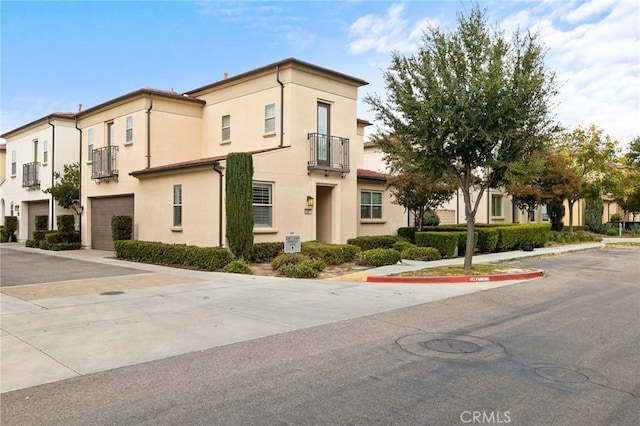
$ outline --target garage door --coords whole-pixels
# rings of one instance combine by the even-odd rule
[[[95,198],[91,200],[91,240],[93,249],[108,250],[113,251],[114,247],[111,230],[111,217],[115,215],[129,215],[134,216],[134,195],[123,196],[99,198]]]
[[[35,228],[35,217],[43,215],[50,216],[49,205],[48,201],[40,201],[38,202],[30,202],[27,204],[28,216],[28,239],[33,239],[33,232]]]

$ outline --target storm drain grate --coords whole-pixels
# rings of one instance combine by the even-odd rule
[[[560,367],[541,367],[535,369],[535,374],[543,378],[557,382],[570,383],[577,383],[586,382],[588,379],[588,377],[578,372],[568,369]]]
[[[99,294],[105,296],[110,296],[124,294],[124,292],[122,291],[106,291],[108,292],[103,292]]]
[[[420,342],[419,345],[427,349],[445,353],[452,353],[456,354],[469,353],[473,353],[480,350],[480,346],[474,343],[466,341],[454,339],[434,339],[428,341]]]

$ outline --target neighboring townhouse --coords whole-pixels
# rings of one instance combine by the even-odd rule
[[[57,229],[55,217],[62,214],[74,214],[71,210],[64,209],[55,203],[52,196],[43,192],[51,186],[54,179],[54,172],[63,172],[64,164],[78,163],[78,131],[75,127],[74,113],[53,113],[1,135],[6,141],[4,147],[6,151],[6,177],[0,188],[0,205],[3,221],[5,216],[18,216],[17,238],[21,241],[32,238],[36,215],[49,215],[49,229]]]
[[[484,193],[480,202],[476,216],[476,222],[497,224],[502,223],[537,223],[548,221],[545,205],[537,208],[533,215],[529,216],[527,212],[517,209],[511,201],[511,196],[501,189],[491,188]],[[441,224],[452,224],[465,223],[465,207],[462,193],[458,190],[449,201],[444,203],[437,211]],[[385,180],[385,172],[387,168],[384,158],[384,154],[379,150],[374,142],[364,142],[364,160],[363,164],[365,168],[380,173],[380,180]],[[405,213],[404,226],[413,225],[413,218]]]
[[[77,113],[78,123],[82,136],[82,239],[85,246],[111,250],[110,219],[113,214],[133,214],[135,239],[207,246],[225,245],[225,208],[224,204],[226,157],[231,152],[252,152],[254,167],[254,242],[281,241],[291,232],[301,235],[302,241],[313,240],[340,243],[363,233],[390,234],[403,224],[405,216],[402,208],[391,204],[384,182],[362,169],[364,128],[371,123],[357,119],[358,88],[368,84],[364,80],[290,58],[238,75],[229,77],[183,94],[142,89]]]

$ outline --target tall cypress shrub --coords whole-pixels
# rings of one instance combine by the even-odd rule
[[[239,259],[250,259],[253,242],[253,215],[252,192],[253,170],[252,157],[250,153],[230,153],[227,157],[226,186],[225,190],[226,202],[226,237],[230,251]]]
[[[585,222],[591,232],[599,232],[602,226],[602,219],[604,208],[603,202],[601,197],[591,197],[586,199],[585,204]]]

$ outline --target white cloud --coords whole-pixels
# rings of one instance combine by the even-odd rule
[[[360,54],[372,51],[379,53],[388,53],[394,50],[401,51],[410,51],[415,49],[416,43],[422,35],[422,31],[434,22],[427,18],[422,19],[412,25],[402,16],[406,6],[402,4],[395,4],[388,9],[385,15],[367,14],[357,19],[349,28],[349,36],[351,40],[346,47],[350,54]]]

